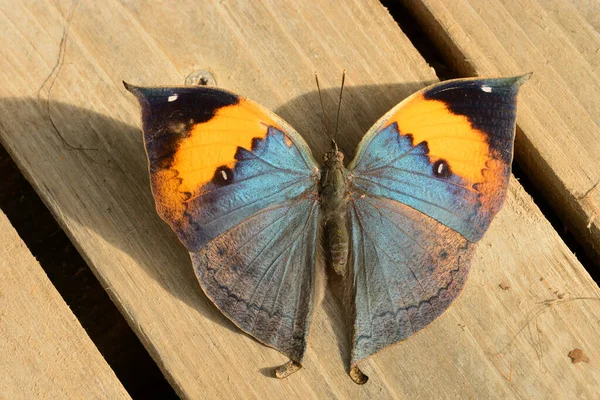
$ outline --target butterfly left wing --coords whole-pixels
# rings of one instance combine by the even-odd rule
[[[191,254],[196,274],[205,293],[221,311],[239,327],[263,343],[280,351],[296,362],[301,363],[305,350],[313,298],[315,258],[319,213],[316,184],[319,178],[319,169],[303,139],[285,122],[258,104],[223,90],[210,87],[142,88],[126,85],[141,103],[144,141],[148,157],[152,190],[158,213],[171,227]]]
[[[354,299],[354,324],[352,365],[391,344],[404,339],[419,331],[444,312],[460,293],[466,281],[469,263],[475,243],[480,239],[504,201],[509,179],[515,128],[516,98],[519,87],[529,76],[494,79],[462,79],[444,82],[428,87],[406,99],[377,122],[365,136],[352,163],[348,167],[351,172],[349,212],[352,240],[349,274],[351,295]]]

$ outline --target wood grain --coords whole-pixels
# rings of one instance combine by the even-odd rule
[[[4,214],[0,212],[0,272],[0,349],[0,399],[98,398],[125,399],[129,396],[111,369],[45,274]]]
[[[139,129],[139,110],[134,98],[122,88],[121,80],[140,85],[181,84],[189,73],[197,69],[211,70],[220,86],[251,98],[276,111],[302,133],[318,158],[327,146],[312,71],[319,71],[327,112],[333,121],[342,67],[348,70],[338,141],[349,159],[367,127],[403,98],[437,78],[378,1],[329,2],[316,0],[284,4],[275,1],[217,2],[187,0],[174,7],[171,2],[51,2],[0,3],[1,44],[6,56],[1,61],[0,138],[81,252],[180,395],[187,398],[233,397],[264,398],[451,398],[555,398],[571,392],[582,398],[594,398],[600,381],[600,309],[600,291],[516,181],[511,183],[507,204],[478,248],[468,286],[456,305],[424,332],[371,358],[361,366],[372,379],[359,388],[347,377],[342,359],[349,357],[340,305],[330,291],[316,308],[304,368],[284,381],[271,378],[272,369],[287,359],[241,333],[205,298],[195,279],[187,252],[155,213],[149,187],[146,162]],[[590,356],[590,363],[571,364],[568,353],[578,347]],[[533,86],[522,89],[530,97]]]
[[[558,214],[569,231],[573,232],[589,253],[596,264],[600,266],[600,34],[598,27],[600,8],[598,2],[549,0],[502,1],[468,0],[403,0],[442,50],[443,55],[461,75],[509,75],[533,71],[533,75],[521,99],[515,155],[515,159]]]

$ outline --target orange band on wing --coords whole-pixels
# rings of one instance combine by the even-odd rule
[[[187,200],[198,193],[201,187],[212,180],[218,167],[225,166],[233,169],[235,161],[235,156],[238,146],[250,150],[254,138],[265,139],[270,125],[281,130],[280,124],[275,121],[254,103],[242,99],[236,104],[220,108],[209,121],[192,125],[188,133],[183,132],[179,133],[185,136],[178,144],[172,163],[169,169],[155,171],[153,175],[153,188],[158,208],[162,215],[169,220],[182,222]],[[169,128],[174,132],[185,127],[182,125]]]
[[[251,149],[253,138],[265,138],[269,125],[280,129],[278,124],[266,115],[252,103],[241,99],[239,103],[219,109],[214,117],[207,122],[193,125],[188,136],[180,142],[179,146],[174,158],[172,168],[178,171],[181,182],[180,191],[194,193],[202,186],[212,179],[217,168],[224,165],[233,168],[235,160],[235,155],[238,147]]]
[[[411,99],[389,119],[388,123],[397,122],[402,135],[411,134],[414,140],[412,144],[416,145],[422,142],[427,142],[432,163],[440,159],[447,161],[453,173],[457,174],[473,184],[482,181],[483,176],[482,172],[489,158],[489,147],[486,141],[484,133],[472,127],[466,116],[453,114],[442,101],[424,99],[423,95],[419,94]]]

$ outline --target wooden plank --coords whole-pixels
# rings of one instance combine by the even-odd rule
[[[570,0],[570,2],[577,11],[596,31],[596,32],[600,32],[600,3],[594,1],[584,0]]]
[[[566,226],[586,248],[595,262],[600,266],[600,32],[598,28],[599,2],[549,0],[503,1],[468,0],[403,0],[439,46],[450,64],[462,75],[504,75],[534,71],[533,76],[521,98],[515,159],[557,212]]]
[[[29,251],[4,214],[0,212],[0,276],[0,360],[0,398],[7,399],[76,398],[130,398],[111,369]]]
[[[507,204],[478,248],[469,285],[456,305],[424,332],[373,357],[362,366],[371,379],[367,385],[355,386],[345,374],[342,360],[347,354],[340,305],[328,292],[322,305],[316,307],[304,369],[283,381],[269,377],[272,368],[286,361],[285,357],[242,334],[210,304],[197,284],[186,252],[155,212],[148,185],[147,167],[139,130],[139,110],[135,101],[121,86],[121,80],[141,85],[180,84],[188,73],[199,68],[212,70],[219,85],[254,99],[275,110],[302,133],[318,156],[327,146],[312,74],[316,69],[321,74],[327,111],[334,116],[341,68],[349,71],[343,106],[339,141],[348,158],[366,129],[398,101],[431,81],[436,77],[378,1],[333,2],[317,0],[285,4],[276,1],[216,2],[187,0],[174,7],[168,3],[80,1],[74,9],[69,2],[0,3],[1,44],[7,56],[1,60],[0,138],[72,239],[182,397],[279,397],[476,398],[557,398],[568,392],[593,399],[600,380],[597,360],[600,355],[600,291],[516,181],[511,183]],[[566,354],[577,347],[586,352],[592,362],[573,365]],[[49,75],[40,97],[35,96]]]

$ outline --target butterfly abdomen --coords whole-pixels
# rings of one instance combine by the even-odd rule
[[[324,248],[328,263],[335,271],[338,275],[345,275],[347,271],[347,264],[349,248],[348,213],[347,215],[348,197],[347,172],[343,164],[343,154],[337,150],[337,147],[333,147],[325,156],[325,164],[322,172],[320,186],[320,195],[322,215]]]

